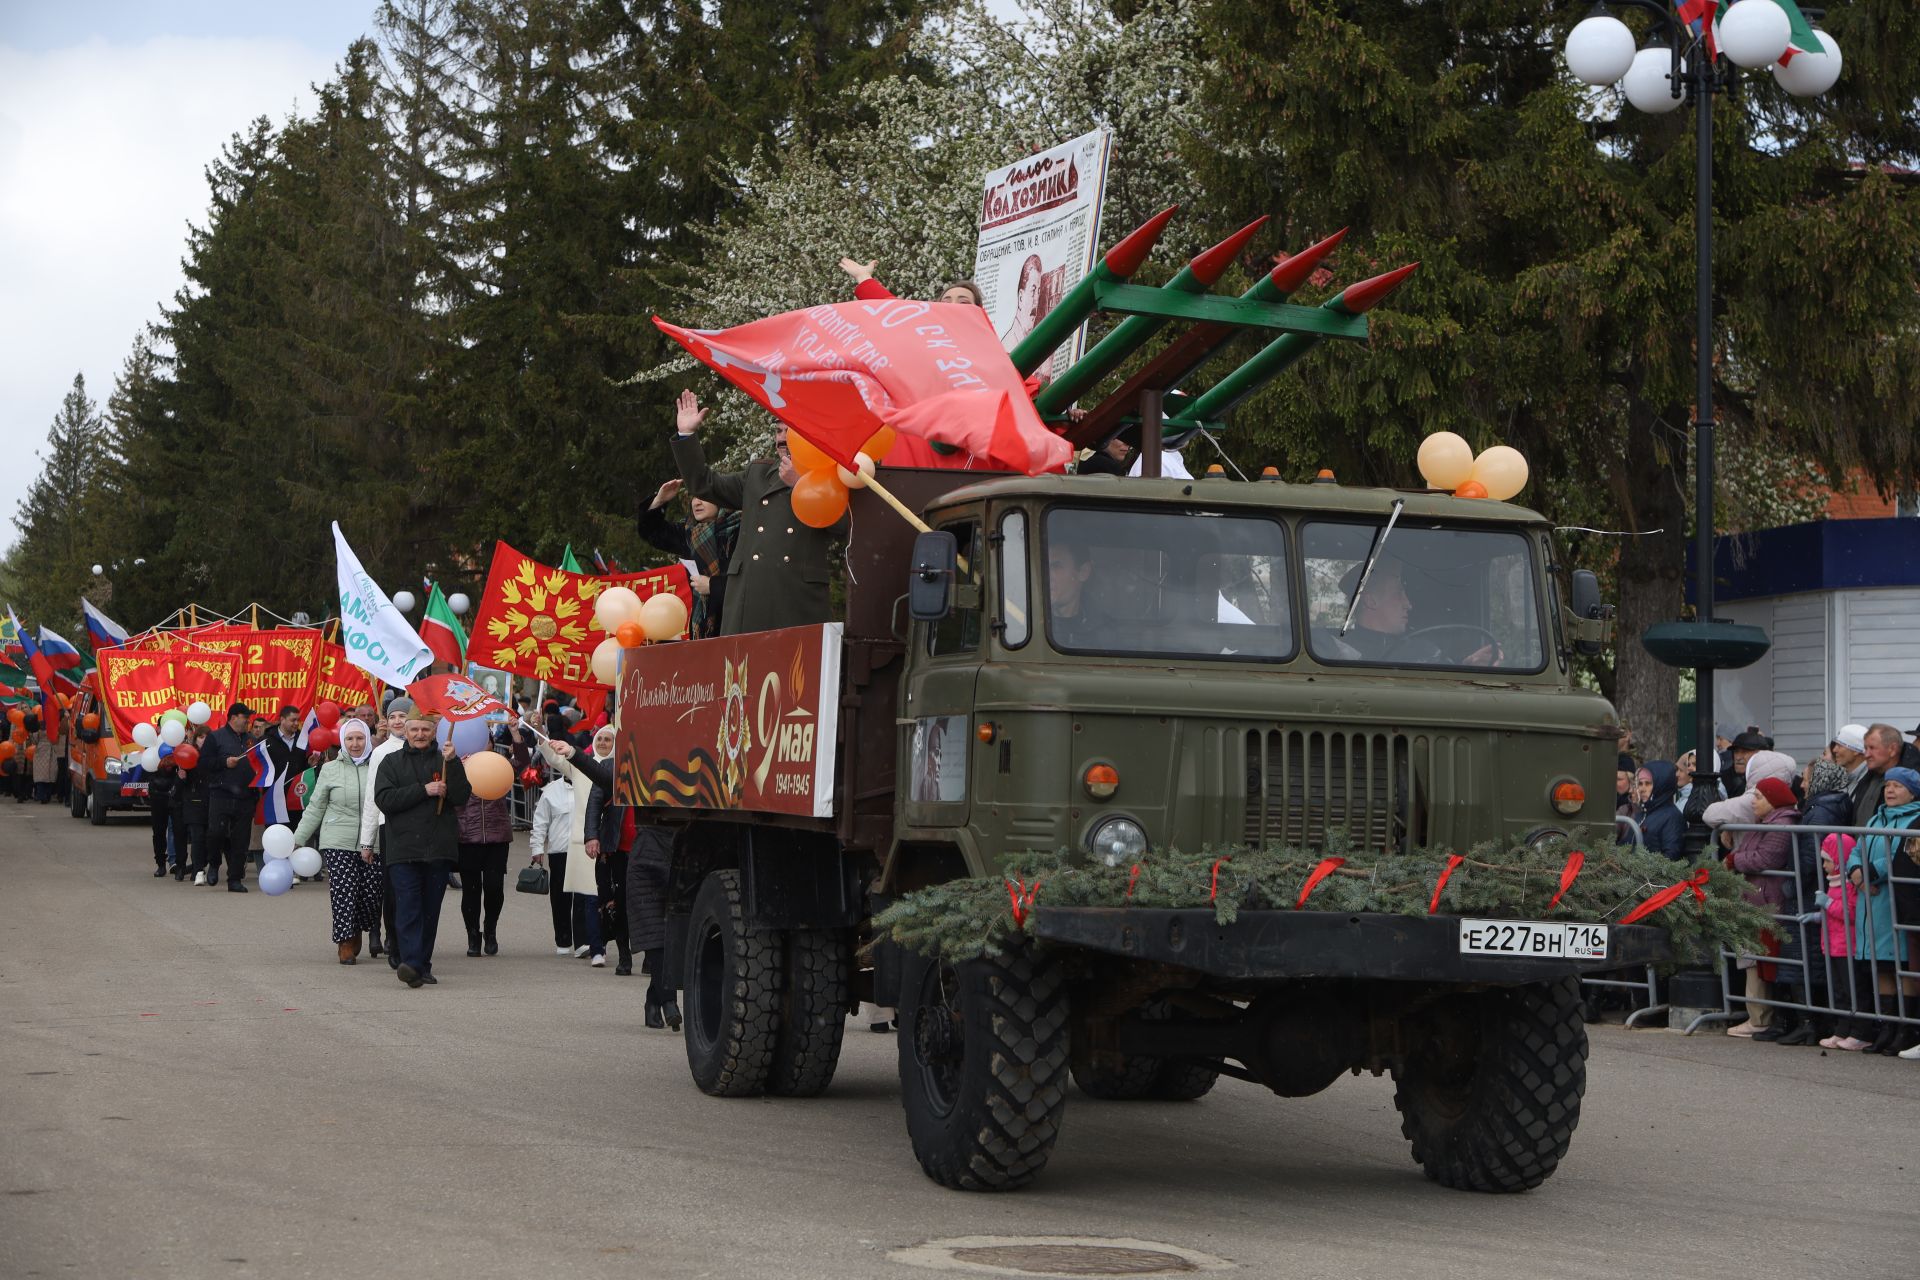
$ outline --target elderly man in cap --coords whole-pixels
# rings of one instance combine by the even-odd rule
[[[208,782],[207,849],[208,883],[217,883],[220,857],[225,856],[228,888],[231,892],[246,892],[245,879],[249,842],[256,799],[247,757],[254,744],[248,729],[254,712],[242,702],[229,707],[225,725],[211,734],[200,753],[217,762]]]
[[[411,988],[438,983],[432,971],[432,954],[449,874],[459,855],[458,812],[473,793],[450,737],[440,746],[434,745],[439,717],[418,708],[406,713],[404,747],[387,755],[375,773],[374,799],[385,818],[387,872],[395,903],[395,926],[392,940],[398,976]]]
[[[375,804],[362,807],[359,841],[362,855],[372,855],[372,864],[384,882],[382,916],[389,944],[395,937],[395,910],[393,881],[385,873],[385,816]],[[406,719],[414,705],[409,698],[394,697],[388,704],[384,725],[387,735],[371,752],[368,764],[368,778],[377,779],[380,766],[388,756],[406,747],[405,728]],[[398,955],[388,946],[384,946],[379,931],[371,931],[369,937],[369,953],[376,957],[386,953],[390,967],[398,968]]]

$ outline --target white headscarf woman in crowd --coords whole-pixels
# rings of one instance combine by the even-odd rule
[[[359,849],[363,814],[371,804],[371,733],[365,721],[347,718],[338,725],[339,745],[332,758],[321,766],[294,837],[297,847],[316,843],[326,868],[332,915],[332,935],[340,964],[354,964],[361,949],[363,932],[378,940],[384,875],[370,854]]]

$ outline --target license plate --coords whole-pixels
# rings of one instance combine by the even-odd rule
[[[1468,954],[1550,959],[1605,960],[1608,953],[1608,927],[1604,925],[1463,919],[1460,924],[1460,953]]]

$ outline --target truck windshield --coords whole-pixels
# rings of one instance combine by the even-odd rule
[[[1356,602],[1354,598],[1370,551],[1383,530],[1380,523],[1313,522],[1301,532],[1309,608],[1309,649],[1315,658],[1325,662],[1411,667],[1538,671],[1544,664],[1531,545],[1522,533],[1419,525],[1403,517],[1387,540]],[[1342,634],[1341,627],[1352,609],[1352,625]]]
[[[1059,651],[1274,660],[1289,657],[1295,651],[1287,582],[1286,529],[1270,518],[1199,511],[1147,511],[1059,507],[1047,512],[1045,545],[1049,640]]]

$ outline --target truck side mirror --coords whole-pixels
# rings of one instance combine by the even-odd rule
[[[1593,657],[1603,652],[1612,632],[1613,607],[1602,602],[1597,575],[1590,570],[1572,570],[1571,581],[1570,629],[1575,652]]]
[[[957,540],[950,531],[930,531],[918,534],[914,543],[907,595],[909,616],[916,621],[937,622],[946,618],[951,611],[957,560]]]

